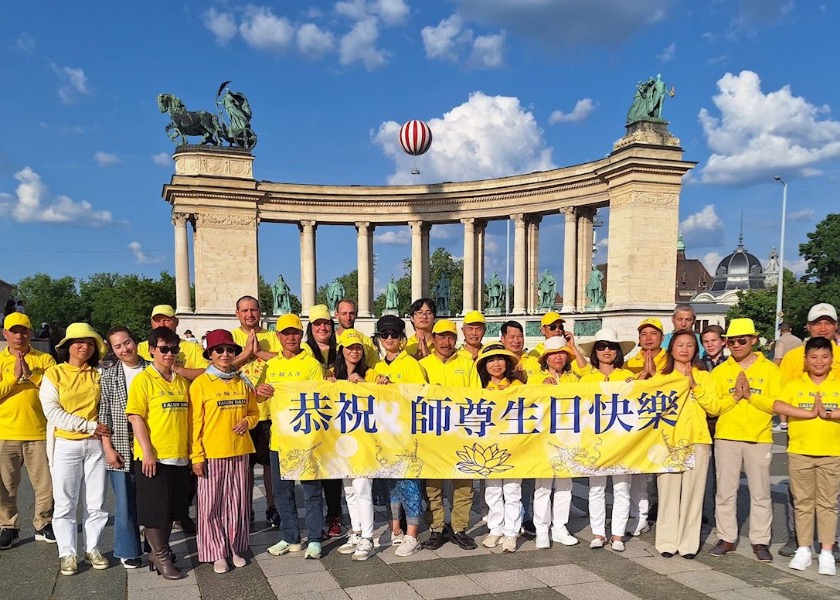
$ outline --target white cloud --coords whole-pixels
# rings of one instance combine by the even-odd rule
[[[480,36],[476,38],[468,61],[471,66],[478,68],[496,68],[504,64],[505,32],[499,34]]]
[[[22,223],[44,223],[70,225],[85,227],[100,227],[114,223],[111,213],[107,211],[96,211],[88,201],[76,202],[64,195],[57,196],[51,203],[47,204],[48,190],[38,174],[28,166],[13,175],[19,182],[14,199],[7,194],[3,214],[11,217],[14,221]]]
[[[742,185],[771,179],[775,174],[792,172],[805,177],[819,162],[840,158],[840,122],[819,118],[830,111],[828,106],[816,106],[801,97],[792,95],[790,85],[766,94],[762,92],[759,75],[750,71],[743,71],[737,75],[727,73],[717,83],[719,93],[712,99],[720,113],[719,117],[713,116],[706,108],[700,109],[699,118],[712,153],[700,176],[704,183],[718,183],[728,185]]]
[[[320,28],[316,25],[312,23],[307,23],[300,26],[296,33],[296,42],[299,52],[307,58],[313,60],[318,59],[329,53],[333,48],[335,44],[334,35],[330,32]]]
[[[505,32],[475,37],[473,29],[465,28],[462,17],[456,13],[440,21],[437,26],[426,26],[421,31],[425,51],[427,58],[431,59],[457,62],[465,59],[470,66],[476,68],[495,68],[500,66],[504,63],[505,37]]]
[[[808,221],[813,220],[816,212],[812,209],[806,209],[808,208],[793,212],[788,214],[787,220],[794,221]]]
[[[246,43],[255,48],[268,51],[283,51],[288,49],[295,39],[295,29],[286,17],[277,17],[270,8],[250,5],[246,9],[239,30]]]
[[[554,167],[551,156],[551,149],[546,147],[541,131],[532,113],[524,109],[516,97],[488,96],[480,92],[471,93],[468,101],[454,108],[439,118],[429,120],[428,124],[433,133],[433,142],[429,152],[416,159],[403,152],[398,140],[399,124],[393,121],[383,122],[373,136],[373,141],[380,146],[385,154],[395,162],[396,170],[388,179],[389,184],[476,180],[550,169]],[[410,170],[415,163],[423,173],[420,177],[410,175]]]
[[[701,260],[707,271],[714,277],[718,266],[724,256],[718,252],[713,251],[704,255]]]
[[[170,154],[163,152],[155,154],[150,158],[156,165],[164,167],[172,167],[172,158]]]
[[[202,21],[207,28],[216,36],[216,40],[222,47],[235,37],[237,33],[237,27],[233,15],[227,12],[218,12],[215,8],[211,7],[203,14]]]
[[[375,11],[386,25],[395,25],[404,22],[410,11],[408,6],[404,0],[376,0],[375,5]]]
[[[675,57],[676,53],[676,44],[677,43],[673,42],[667,46],[657,57],[660,62],[665,63],[672,61]]]
[[[406,228],[386,231],[374,234],[374,243],[393,245],[410,245],[411,237],[410,231]],[[434,231],[434,226],[431,231]]]
[[[590,98],[584,98],[577,101],[571,113],[565,113],[559,110],[553,111],[549,118],[549,123],[553,125],[558,123],[577,122],[583,121],[589,117],[596,105]]]
[[[30,53],[35,49],[36,45],[34,37],[27,32],[22,32],[11,46],[13,49],[21,52]]]
[[[58,92],[59,97],[63,103],[70,104],[76,101],[80,96],[90,94],[87,77],[81,68],[62,67],[54,64],[52,66],[54,71],[59,77],[60,84]]]
[[[128,244],[128,247],[134,255],[136,264],[153,264],[163,262],[163,256],[152,257],[148,256],[143,252],[141,244],[137,241],[133,241]]]
[[[100,167],[105,167],[117,164],[121,162],[120,158],[113,154],[100,151],[94,154],[93,158],[97,162]]]
[[[785,260],[784,263],[785,268],[791,271],[795,277],[800,277],[804,275],[808,268],[808,261],[800,257],[795,259]]]
[[[335,13],[354,21],[364,20],[370,17],[376,17],[381,20],[384,25],[390,26],[402,23],[410,12],[405,0],[343,0],[335,3]]]
[[[685,243],[690,246],[701,247],[715,246],[723,242],[724,225],[716,213],[714,205],[708,204],[702,210],[689,216],[680,223],[680,228],[684,236]]]
[[[375,18],[366,18],[356,22],[348,33],[341,38],[339,49],[339,59],[342,65],[348,65],[358,62],[362,62],[368,71],[373,70],[386,64],[388,60],[389,53],[376,46],[379,33],[377,22]]]

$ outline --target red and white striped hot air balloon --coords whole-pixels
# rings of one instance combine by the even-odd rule
[[[420,120],[412,120],[407,122],[402,126],[399,136],[400,143],[404,151],[410,155],[417,156],[424,154],[430,147],[432,140],[432,133],[427,124]]]

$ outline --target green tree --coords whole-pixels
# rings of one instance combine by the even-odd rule
[[[809,263],[803,280],[815,283],[819,286],[826,286],[840,278],[840,214],[830,214],[817,225],[815,231],[807,234],[808,241],[799,245],[799,255]]]
[[[336,278],[344,286],[346,297],[358,303],[358,271],[354,270],[346,274],[340,276]],[[316,303],[327,305],[327,288],[331,283],[319,287],[316,296]],[[310,308],[306,306],[306,311]]]
[[[146,337],[150,330],[150,311],[152,307],[161,304],[175,305],[175,282],[172,276],[165,271],[160,274],[159,280],[137,275],[121,275],[113,273],[101,273],[95,274],[80,283],[80,296],[86,308],[90,324],[102,334],[115,325],[126,326],[142,339]]]
[[[38,273],[32,276],[21,279],[16,286],[16,296],[24,301],[27,313],[36,331],[42,322],[47,322],[61,327],[65,327],[72,322],[85,321],[88,317],[88,311],[78,292],[76,281],[73,277],[67,276],[56,279],[42,273]]]

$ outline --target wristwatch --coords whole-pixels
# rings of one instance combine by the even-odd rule
[[[831,419],[832,417],[832,410],[830,409],[825,410],[827,419]]]

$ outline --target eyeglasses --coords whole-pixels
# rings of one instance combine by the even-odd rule
[[[236,348],[231,346],[217,346],[212,349],[212,352],[220,355],[225,353],[235,355],[236,353]]]
[[[413,313],[413,315],[425,317],[434,317],[435,313],[427,310],[428,311],[417,311]]]
[[[553,332],[554,331],[558,330],[558,329],[562,331],[564,330],[564,328],[563,324],[551,324],[547,326],[549,330]]]
[[[401,337],[399,332],[395,330],[385,330],[379,333],[380,339],[398,339]]]
[[[613,350],[617,350],[619,346],[615,343],[604,341],[598,341],[594,346],[595,351],[603,351],[608,349]]]
[[[156,346],[157,351],[164,355],[169,353],[178,354],[180,350],[179,345],[173,346],[167,346]]]
[[[736,338],[731,338],[727,339],[727,345],[732,346],[741,346],[745,345],[750,344],[751,341],[749,337],[740,337]]]

